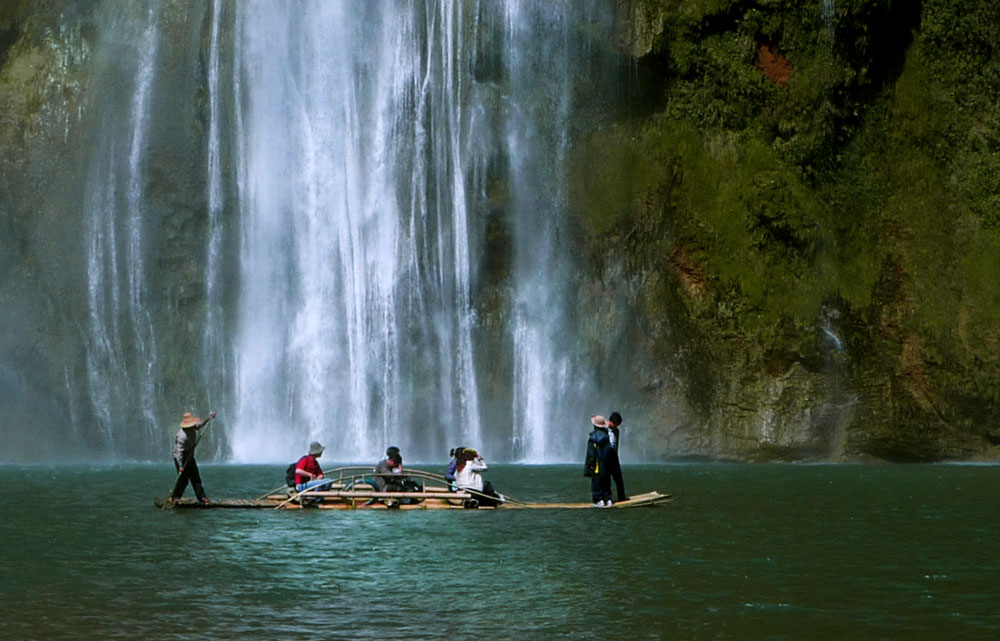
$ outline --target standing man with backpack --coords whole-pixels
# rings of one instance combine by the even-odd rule
[[[613,448],[609,437],[607,421],[602,415],[596,415],[591,418],[593,430],[588,437],[584,474],[591,478],[591,486],[593,507],[612,507],[611,479],[609,458]]]

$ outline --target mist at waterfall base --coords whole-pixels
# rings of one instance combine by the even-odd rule
[[[590,415],[618,409],[634,419],[629,394],[596,372],[615,347],[613,334],[599,347],[582,337],[581,299],[566,220],[566,160],[576,127],[585,127],[610,57],[598,40],[611,19],[601,2],[294,3],[214,0],[208,4],[95,2],[89,28],[87,109],[77,122],[85,169],[67,189],[66,205],[81,210],[81,219],[58,232],[79,242],[67,254],[66,307],[73,318],[62,388],[53,394],[43,421],[59,426],[13,425],[0,459],[33,460],[41,455],[94,460],[151,460],[165,456],[183,411],[220,416],[198,451],[204,459],[257,462],[291,459],[319,439],[341,460],[372,461],[393,444],[412,460],[439,460],[456,444],[478,447],[493,460],[546,462],[577,460]],[[35,401],[21,397],[13,406],[29,412]]]
[[[996,608],[1000,518],[994,495],[1000,479],[998,466],[813,466],[713,464],[626,466],[624,478],[633,492],[654,488],[674,493],[676,501],[668,506],[634,510],[387,511],[157,510],[151,500],[169,490],[173,470],[153,463],[109,466],[0,466],[0,485],[5,492],[0,530],[0,638],[90,641],[100,639],[529,639],[668,639],[728,641],[827,639],[934,640],[998,639],[1000,623]],[[590,487],[575,465],[496,465],[487,475],[499,489],[523,500],[585,501]],[[207,465],[201,470],[211,497],[254,496],[281,483],[281,466]]]

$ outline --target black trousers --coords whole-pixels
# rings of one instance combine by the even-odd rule
[[[616,455],[613,460],[608,460],[608,471],[614,482],[617,491],[618,501],[621,502],[627,500],[621,466]]]
[[[603,501],[612,501],[611,482],[611,477],[609,473],[603,471],[596,476],[591,477],[591,483],[592,497],[594,504]]]
[[[176,500],[181,498],[189,482],[193,488],[196,496],[199,501],[208,498],[202,484],[200,473],[196,460],[192,457],[187,463],[176,482],[172,498]],[[175,467],[179,472],[181,468],[180,461],[174,459]]]
[[[492,498],[488,498],[480,496],[476,496],[481,506],[490,507],[494,507],[499,504],[499,500],[498,494],[495,490],[490,481],[485,481],[484,483],[483,494]]]

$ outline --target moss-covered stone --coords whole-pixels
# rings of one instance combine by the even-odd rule
[[[667,418],[663,432],[686,431],[689,450],[742,458],[874,457],[895,460],[996,457],[997,361],[998,334],[989,321],[1000,313],[994,284],[1000,276],[997,241],[997,84],[998,10],[992,2],[965,2],[960,12],[950,2],[837,2],[619,2],[619,15],[654,18],[641,25],[625,24],[624,52],[659,57],[664,109],[645,119],[606,124],[581,145],[572,190],[581,231],[607,275],[620,266],[643,283],[632,302],[651,319],[668,319],[674,329],[657,332],[647,349],[675,359],[660,368],[703,383],[679,386],[698,419],[685,427]],[[598,171],[586,160],[599,150],[606,162]],[[611,244],[626,249],[615,257],[599,250]]]

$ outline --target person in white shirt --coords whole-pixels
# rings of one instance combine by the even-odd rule
[[[470,448],[466,448],[456,452],[457,465],[455,475],[456,483],[459,490],[471,490],[474,498],[470,502],[470,507],[476,507],[480,506],[491,507],[505,502],[505,497],[495,491],[491,483],[483,479],[482,473],[488,470],[487,464],[477,451]]]

